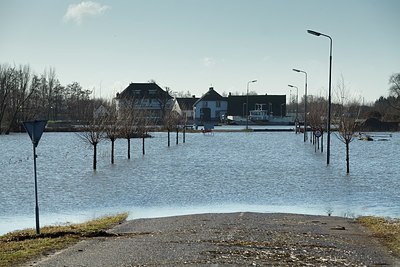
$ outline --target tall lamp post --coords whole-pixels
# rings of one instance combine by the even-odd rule
[[[249,102],[248,104],[249,89],[249,85],[250,83],[254,83],[258,81],[256,80],[251,80],[253,81],[249,81],[247,84],[247,88],[246,101],[246,130],[248,130],[248,123],[249,121],[248,122],[249,118],[248,110]]]
[[[293,71],[303,73],[305,74],[305,89],[304,106],[304,142],[306,142],[307,138],[307,105],[307,72],[306,72],[302,70],[297,69],[293,69]]]
[[[329,38],[330,42],[330,58],[329,77],[329,83],[328,102],[328,113],[327,132],[328,135],[327,140],[327,165],[331,164],[330,163],[330,143],[331,123],[331,82],[332,62],[332,38],[328,35],[318,32],[310,30],[307,30],[308,33],[317,36],[323,36]]]
[[[298,88],[297,86],[289,85],[288,86],[292,88],[296,88],[296,121],[298,121]]]

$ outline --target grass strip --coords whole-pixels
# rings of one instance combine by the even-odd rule
[[[379,217],[365,216],[366,217],[361,217],[356,220],[372,232],[373,236],[377,238],[392,252],[395,257],[400,258],[400,219],[392,219]]]
[[[36,235],[35,229],[27,229],[13,232],[0,236],[0,267],[5,267],[14,266],[53,252],[65,248],[70,245],[74,244],[83,239],[98,236],[108,236],[106,230],[126,220],[128,213],[124,213],[113,216],[108,216],[92,220],[84,223],[61,226],[49,226],[41,228],[41,235]]]

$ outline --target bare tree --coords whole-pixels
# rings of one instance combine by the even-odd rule
[[[27,100],[31,97],[35,90],[35,89],[31,84],[31,72],[28,65],[16,67],[11,67],[5,64],[0,66],[0,134],[4,132],[7,134],[11,131],[19,128],[17,117],[22,110]]]
[[[97,118],[93,117],[93,114],[88,114],[89,118],[87,122],[82,128],[83,131],[78,133],[78,136],[85,142],[93,146],[93,170],[97,170],[97,146],[100,141],[105,137],[104,126],[104,117],[100,116]]]
[[[176,138],[177,142],[178,145],[178,140],[179,126],[181,122],[182,118],[182,117],[179,113],[174,110],[170,110],[172,111],[168,111],[164,117],[163,123],[164,121],[164,127],[167,131],[168,143],[168,148],[170,145],[170,134],[173,129],[176,129],[177,134]]]
[[[138,136],[138,131],[139,125],[143,120],[141,117],[143,112],[141,110],[138,106],[140,101],[132,97],[133,98],[126,99],[122,102],[120,102],[118,113],[118,119],[120,123],[120,132],[121,136],[127,140],[127,158],[130,159],[131,157],[131,139]]]
[[[17,72],[17,81],[13,88],[12,101],[9,111],[9,124],[6,130],[7,135],[11,130],[15,130],[18,126],[17,117],[20,112],[25,104],[35,91],[33,87],[29,87],[31,80],[31,74],[29,66],[20,66]]]
[[[399,97],[400,95],[400,73],[395,73],[397,74],[392,74],[390,78],[389,79],[389,84],[391,85],[389,89],[391,93]]]
[[[149,137],[148,133],[150,125],[151,126],[154,122],[153,123],[152,113],[148,110],[144,109],[140,109],[136,111],[137,116],[137,120],[136,131],[137,135],[142,138],[142,154],[145,155],[145,138]]]
[[[119,125],[115,108],[116,107],[112,105],[106,110],[105,119],[105,123],[104,127],[105,131],[105,136],[110,140],[111,144],[111,164],[114,164],[114,156],[115,140],[119,137],[120,133]]]
[[[310,143],[311,141],[316,145],[315,147],[319,149],[319,137],[317,140],[314,135],[315,131],[319,130],[323,133],[325,131],[327,107],[327,100],[322,97],[309,96],[309,102],[308,100],[309,113],[307,117],[307,120],[310,125],[312,130],[311,134],[313,134],[312,138],[310,138]],[[323,150],[323,148],[321,144],[321,153]]]
[[[347,92],[343,77],[342,77],[337,87],[340,104],[336,105],[335,116],[335,120],[338,125],[338,129],[337,136],[339,140],[345,144],[346,148],[346,173],[348,174],[350,171],[350,144],[354,139],[354,135],[357,129],[357,121],[359,117],[360,111],[360,102],[356,100],[352,100]]]
[[[388,98],[390,106],[398,111],[400,110],[400,73],[395,73],[397,74],[392,74],[389,79],[389,86],[390,84],[389,93],[390,97]]]
[[[171,91],[169,87],[165,87],[165,91],[159,92],[157,95],[155,100],[158,102],[160,110],[160,121],[163,122],[164,122],[166,116],[170,110],[171,106],[170,108],[171,97],[170,95]]]

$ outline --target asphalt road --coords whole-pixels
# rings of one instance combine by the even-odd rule
[[[397,266],[396,261],[365,229],[350,219],[336,217],[282,214],[238,213],[229,214],[204,214],[151,219],[140,219],[126,222],[110,230],[115,236],[93,238],[82,241],[71,247],[26,265],[46,267],[64,266],[181,266],[185,265],[200,266],[224,266],[228,265],[245,266],[367,266],[387,265]]]

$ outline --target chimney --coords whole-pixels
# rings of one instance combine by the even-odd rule
[[[196,98],[196,96],[194,95],[192,95],[192,98]]]
[[[209,90],[210,91],[214,90],[214,88],[212,87],[210,87]]]

